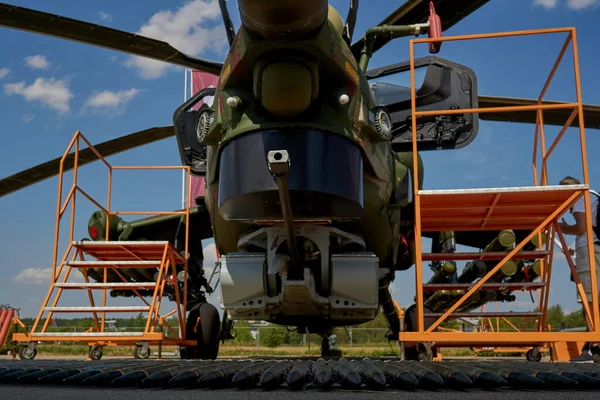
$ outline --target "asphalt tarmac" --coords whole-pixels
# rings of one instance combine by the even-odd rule
[[[36,400],[78,400],[82,399],[91,400],[132,400],[133,395],[136,399],[151,400],[164,400],[169,398],[181,400],[215,399],[222,400],[259,399],[282,400],[290,400],[301,399],[305,400],[320,399],[345,400],[360,399],[399,399],[422,400],[472,399],[501,400],[514,400],[518,399],[553,400],[559,398],[563,400],[575,399],[579,400],[592,399],[598,399],[598,390],[580,391],[562,391],[558,390],[546,391],[522,391],[503,389],[489,391],[483,390],[468,390],[464,391],[452,390],[430,391],[419,390],[412,392],[392,390],[377,392],[362,390],[353,391],[339,390],[322,391],[309,389],[304,391],[292,392],[286,389],[280,389],[268,392],[261,389],[244,390],[230,389],[213,390],[141,389],[124,389],[84,387],[51,387],[13,385],[0,385],[0,399],[13,400],[19,399]]]

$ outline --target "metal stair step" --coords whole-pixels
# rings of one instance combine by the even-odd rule
[[[62,312],[142,312],[149,311],[151,307],[145,306],[98,306],[94,307],[86,306],[88,307],[72,306],[66,306],[64,307],[45,307],[43,311]]]
[[[511,251],[506,251],[504,252],[468,252],[446,253],[422,253],[422,261],[436,261],[481,260],[486,261],[495,260],[500,261]],[[519,251],[510,259],[517,260],[542,259],[550,254],[550,251]]]
[[[71,267],[84,268],[156,268],[160,267],[162,261],[142,261],[124,260],[104,261],[91,260],[87,261],[68,261],[64,264]]]
[[[46,332],[44,333],[33,333],[32,336],[35,337],[61,336],[64,337],[87,337],[110,336],[114,337],[127,336],[142,336],[145,332],[83,332],[79,333],[75,332]]]
[[[57,288],[68,289],[125,289],[152,288],[156,287],[156,282],[138,282],[134,283],[57,283],[53,286]]]
[[[530,317],[539,317],[544,314],[540,312],[456,312],[450,314],[448,318],[497,318]],[[432,317],[440,318],[443,314],[442,312],[435,313],[424,313],[425,318]]]
[[[97,241],[86,240],[82,241],[73,241],[72,244],[79,247],[84,248],[110,247],[115,245],[122,246],[126,246],[133,245],[137,247],[141,247],[164,246],[170,243],[167,241]]]
[[[71,242],[72,246],[99,260],[106,261],[162,261],[165,249],[170,248],[174,256],[177,263],[184,263],[185,260],[168,241],[87,241],[75,241]]]

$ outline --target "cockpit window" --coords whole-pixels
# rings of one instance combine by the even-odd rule
[[[393,74],[369,80],[370,86],[379,105],[393,104],[398,102],[410,100],[410,69]],[[422,85],[424,81],[427,68],[417,68],[415,71],[415,85],[418,90]]]

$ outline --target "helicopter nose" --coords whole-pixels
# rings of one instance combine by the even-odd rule
[[[219,156],[219,175],[218,204],[219,212],[225,220],[266,221],[283,220],[277,184],[268,165],[267,156],[270,151],[287,150],[290,164],[287,178],[292,206],[293,219],[298,220],[332,220],[361,218],[363,213],[363,161],[361,152],[355,143],[340,135],[319,130],[291,127],[278,129],[264,130],[246,134],[233,139],[224,146]]]
[[[270,0],[238,0],[241,21],[246,29],[266,39],[289,40],[297,40],[310,34],[323,25],[327,19],[329,9],[327,0],[280,0],[276,1]]]

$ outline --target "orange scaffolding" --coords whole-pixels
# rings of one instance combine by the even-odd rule
[[[185,326],[187,295],[187,268],[190,207],[190,168],[186,166],[112,166],[78,130],[63,155],[60,162],[52,272],[50,287],[29,333],[17,333],[13,335],[14,342],[27,342],[33,346],[28,356],[35,357],[35,343],[47,341],[79,341],[88,342],[90,346],[121,345],[145,343],[149,345],[159,345],[159,358],[162,345],[193,345],[195,341],[185,341]],[[185,217],[185,249],[182,256],[169,241],[118,241],[116,237],[111,241],[109,237],[110,224],[106,223],[105,241],[74,241],[75,209],[77,194],[81,194],[110,217],[118,215],[169,215],[178,214]],[[111,210],[113,170],[181,169],[187,171],[187,204],[185,209],[178,211],[156,212],[127,212]],[[78,185],[78,173],[79,159],[100,159],[108,168],[108,193],[105,207],[99,204]],[[92,313],[94,326],[84,333],[66,333],[46,332],[53,315],[58,312],[71,313]],[[140,332],[105,332],[106,312],[133,312],[148,313],[144,330]],[[132,290],[144,306],[107,306],[107,293],[109,289]],[[79,290],[88,292],[89,306],[61,307],[57,305],[64,290]],[[130,269],[153,268],[157,269],[156,281],[144,282],[129,282],[119,270],[125,268]],[[58,260],[60,224],[70,202],[71,206],[68,246],[60,262]],[[166,285],[170,283],[168,277],[172,273],[176,303],[175,309],[164,315],[159,314]],[[64,202],[62,198],[64,171],[73,165],[73,182]],[[88,273],[89,268],[103,269],[103,282],[90,283]],[[176,265],[183,265],[183,300],[177,288]],[[68,282],[72,269],[80,269],[85,282]],[[174,314],[178,317],[179,333],[165,319]],[[139,289],[154,289],[150,303],[140,293]],[[102,290],[102,306],[96,306],[93,290]],[[108,275],[110,269],[122,282],[109,282]],[[84,142],[89,148],[80,151],[80,141]],[[47,316],[42,326],[38,329],[43,316],[47,311]],[[49,307],[50,298],[56,290],[54,298]],[[76,151],[69,155],[74,146]]]
[[[533,159],[534,186],[524,187],[447,190],[420,190],[415,184],[414,193],[415,216],[414,227],[415,236],[416,310],[418,324],[415,332],[401,332],[398,339],[405,344],[432,343],[440,347],[497,347],[554,346],[560,342],[600,342],[600,322],[590,202],[588,169],[586,156],[583,111],[576,35],[575,28],[547,29],[410,40],[411,103],[413,143],[413,153],[417,152],[417,117],[424,116],[494,112],[537,111]],[[416,111],[414,44],[494,38],[565,33],[567,37],[547,80],[535,105],[432,111]],[[592,310],[586,301],[582,301],[588,325],[588,332],[550,332],[545,330],[554,250],[555,233],[566,250],[566,242],[556,221],[583,195],[585,203],[588,249],[592,290]],[[531,230],[530,234],[508,252],[422,254],[421,232],[500,230],[504,229]],[[471,313],[467,315],[454,312],[479,289],[539,290],[538,313]],[[578,118],[583,172],[583,185],[548,186],[547,160],[575,118]],[[446,260],[474,260],[479,259],[501,260],[477,282],[469,284],[423,284],[423,261]],[[435,332],[440,324],[449,317],[510,317],[515,316],[538,317],[537,331],[529,332]],[[570,43],[572,44],[577,101],[573,103],[543,103],[543,97]],[[503,283],[486,283],[509,259],[540,259],[542,273],[539,282],[511,284]],[[467,292],[444,313],[424,313],[423,290],[463,289]],[[544,110],[572,109],[570,117],[547,151],[544,129]],[[537,234],[538,243],[542,243],[542,231],[547,233],[544,245],[534,252],[520,251]],[[569,265],[581,298],[587,299],[571,259]],[[537,175],[537,152],[538,140],[541,144],[542,167],[539,181]],[[413,182],[419,182],[417,157],[413,157]],[[425,330],[425,317],[435,321]]]
[[[540,361],[543,353],[549,353],[549,347],[545,346],[538,349],[537,354],[533,355],[533,349],[525,347],[511,347],[504,346],[500,347],[478,347],[472,348],[477,355],[484,353],[491,353],[495,354],[500,353],[512,353],[525,354],[528,359],[534,361],[532,360]],[[480,332],[495,332],[499,334],[501,333],[500,321],[503,321],[509,328],[513,332],[519,332],[523,331],[505,317],[495,317],[495,321],[490,317],[480,319],[480,325],[479,326]],[[486,304],[480,308],[483,313],[486,309]],[[496,301],[495,306],[496,313],[498,311],[498,304]],[[528,325],[528,319],[524,321]],[[550,330],[550,326],[548,324],[548,330]],[[537,321],[531,321],[534,323]]]

